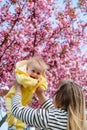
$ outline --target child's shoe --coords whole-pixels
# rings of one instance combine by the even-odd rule
[[[8,127],[8,130],[16,130],[16,127],[15,126],[12,126]]]

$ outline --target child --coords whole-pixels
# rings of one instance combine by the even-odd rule
[[[83,93],[79,85],[73,81],[69,80],[61,80],[59,84],[56,92],[53,99],[53,102],[46,97],[44,91],[42,87],[38,88],[37,88],[36,92],[37,96],[41,102],[42,104],[42,109],[40,108],[35,109],[30,107],[26,107],[22,106],[21,101],[21,86],[17,84],[16,83],[17,90],[16,95],[13,97],[12,102],[12,114],[17,118],[28,124],[30,124],[32,125],[39,130],[41,129],[52,130],[84,130],[85,128],[86,115],[85,112],[85,102],[84,98]],[[32,113],[32,117],[31,115]]]
[[[32,98],[37,88],[40,86],[45,90],[47,89],[47,84],[46,79],[45,72],[48,68],[48,67],[45,62],[44,62],[42,58],[38,57],[32,57],[28,60],[25,60],[21,61],[16,64],[15,74],[17,82],[21,85],[22,85],[22,104],[25,106],[27,106],[30,102],[31,104]],[[11,110],[11,98],[12,98],[16,91],[15,86],[13,86],[10,90],[6,96],[6,100],[7,112],[8,116],[7,120],[9,128],[9,130],[13,128],[13,126],[16,126],[16,130],[24,130],[25,126],[25,124],[19,120],[17,120],[13,115],[12,117]]]

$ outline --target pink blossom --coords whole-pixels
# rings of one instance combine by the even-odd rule
[[[51,68],[47,72],[48,87],[47,94],[50,97],[52,97],[58,87],[59,80],[64,79],[70,78],[74,80],[84,88],[86,88],[87,84],[87,51],[85,51],[83,55],[83,53],[81,53],[83,49],[83,46],[87,47],[87,33],[86,29],[87,27],[87,23],[79,20],[80,14],[86,13],[87,2],[85,0],[84,6],[82,6],[79,10],[84,12],[77,12],[77,10],[68,3],[66,2],[65,6],[63,10],[60,10],[61,6],[56,2],[56,5],[54,4],[55,0],[38,0],[34,2],[35,1],[29,1],[25,2],[21,1],[16,2],[15,0],[11,1],[11,6],[15,7],[14,12],[9,11],[10,5],[9,6],[7,2],[5,6],[0,7],[0,16],[1,20],[0,27],[0,86],[4,88],[7,86],[11,88],[14,81],[15,80],[14,71],[15,66],[16,62],[24,59],[28,59],[30,56],[37,55],[42,56],[43,58],[49,66]],[[38,100],[34,99],[33,98],[33,102],[35,100],[36,108],[39,103],[38,104]],[[85,95],[87,94],[87,90],[83,90],[85,91]],[[54,13],[54,17],[53,19],[53,15]],[[20,9],[19,7],[20,4]]]

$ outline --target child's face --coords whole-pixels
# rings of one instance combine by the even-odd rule
[[[40,77],[42,74],[42,70],[41,66],[38,65],[38,63],[32,63],[27,67],[27,71],[29,75],[29,76],[35,79],[41,78]]]

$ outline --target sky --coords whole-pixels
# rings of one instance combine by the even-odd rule
[[[8,130],[8,126],[6,121],[0,128],[0,130]],[[5,112],[1,109],[0,110],[0,119],[1,121],[2,117],[5,117],[3,116],[7,113]]]

